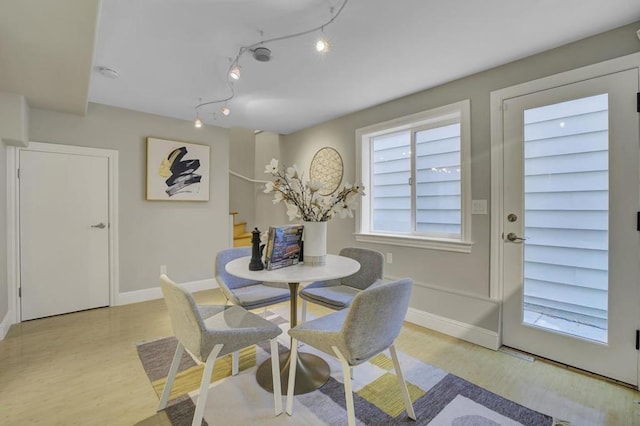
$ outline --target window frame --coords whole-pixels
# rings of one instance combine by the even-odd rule
[[[360,207],[356,215],[356,241],[459,252],[469,253],[473,244],[471,240],[471,215],[470,120],[470,99],[461,101],[361,128],[356,130],[356,175],[365,186],[365,194],[360,200]],[[412,149],[411,158],[411,207],[412,222],[415,222],[416,207],[415,196],[415,164],[416,163],[414,133],[418,131],[454,123],[460,122],[460,165],[461,207],[461,229],[460,238],[450,238],[436,237],[428,234],[412,232],[411,233],[373,232],[371,228],[373,211],[372,198],[367,189],[371,188],[371,166],[373,162],[372,137],[403,131],[411,132]]]

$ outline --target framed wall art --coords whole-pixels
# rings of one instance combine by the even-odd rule
[[[180,201],[209,201],[210,146],[148,137],[147,142],[146,179],[146,200]]]

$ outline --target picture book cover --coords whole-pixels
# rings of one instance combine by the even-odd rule
[[[269,227],[269,231],[267,243],[265,248],[266,252],[265,261],[267,270],[272,270],[294,265],[298,263],[301,249],[301,244],[303,229],[303,225],[288,225],[277,227]]]

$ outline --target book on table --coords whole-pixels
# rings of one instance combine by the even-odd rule
[[[268,238],[265,250],[265,266],[267,270],[273,270],[297,264],[300,256],[302,235],[304,226],[300,225],[286,225],[288,226],[269,227]]]

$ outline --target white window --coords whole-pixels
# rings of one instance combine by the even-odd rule
[[[365,186],[365,193],[360,210],[356,237],[358,241],[411,246],[466,252],[470,252],[470,206],[471,202],[469,157],[470,141],[469,130],[470,100],[465,100],[457,103],[356,130],[359,177]]]

